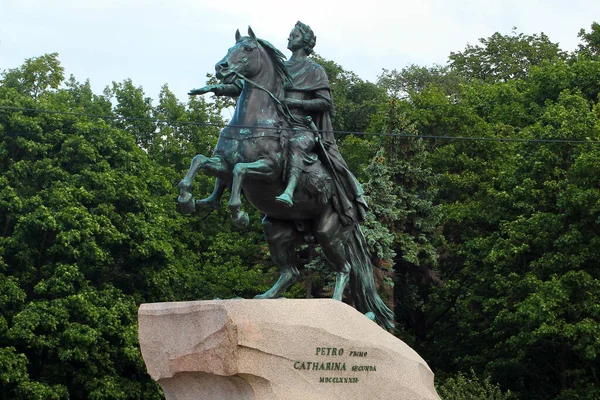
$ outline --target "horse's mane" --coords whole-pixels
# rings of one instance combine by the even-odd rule
[[[289,72],[287,67],[284,63],[286,56],[269,42],[267,40],[256,38],[256,41],[264,48],[275,63],[276,72],[284,86],[292,83],[292,78]]]
[[[292,77],[287,67],[284,62],[286,56],[269,42],[266,40],[255,37],[253,33],[248,37],[263,48],[274,64],[275,68],[275,73],[278,78],[278,85],[274,96],[281,97],[286,86],[291,86],[292,82]],[[300,122],[295,120],[295,117],[291,114],[288,108],[282,103],[279,100],[275,99],[277,104],[277,114],[291,125],[294,122]]]

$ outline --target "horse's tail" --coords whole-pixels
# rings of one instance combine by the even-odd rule
[[[384,329],[388,330],[394,327],[393,313],[380,297],[376,290],[372,266],[365,238],[360,226],[356,224],[344,246],[347,259],[351,265],[351,288],[356,308],[361,312],[366,314],[370,312],[374,313],[375,321]]]

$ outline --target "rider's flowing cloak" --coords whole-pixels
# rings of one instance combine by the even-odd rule
[[[326,101],[330,105],[328,110],[317,112],[312,112],[311,116],[320,134],[321,140],[327,152],[329,161],[323,154],[319,154],[319,158],[328,168],[332,167],[339,182],[337,193],[337,198],[334,205],[343,222],[347,224],[351,222],[361,222],[364,218],[368,207],[363,196],[364,192],[363,188],[349,169],[337,146],[333,132],[331,118],[334,114],[334,110],[329,81],[324,68],[310,59],[286,61],[286,65],[292,77],[292,84],[285,88],[289,90],[312,93],[315,97]]]

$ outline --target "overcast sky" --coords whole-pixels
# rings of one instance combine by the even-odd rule
[[[249,24],[258,36],[268,40],[289,56],[286,46],[288,34],[298,20],[310,25],[317,36],[316,53],[336,62],[366,80],[375,81],[382,69],[401,69],[410,64],[428,65],[445,63],[450,52],[463,50],[467,43],[476,44],[479,38],[490,36],[497,31],[507,35],[515,25],[519,32],[530,34],[544,32],[564,50],[574,50],[579,42],[577,35],[580,28],[589,30],[594,19],[600,20],[600,1],[590,0],[384,0],[346,1],[310,0],[296,1],[252,0],[117,0],[0,0],[0,70],[18,67],[27,58],[57,51],[68,75],[73,74],[80,82],[90,78],[94,91],[98,93],[111,82],[131,78],[136,85],[143,86],[147,95],[156,100],[161,86],[166,82],[181,100],[185,100],[187,90],[204,85],[206,72],[214,72],[214,65],[233,43],[235,30],[239,28],[244,35]]]

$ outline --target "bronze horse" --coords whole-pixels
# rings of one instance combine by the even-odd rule
[[[274,199],[286,189],[283,179],[287,137],[294,124],[289,113],[279,99],[283,98],[285,80],[290,78],[283,61],[285,56],[268,42],[256,37],[249,27],[248,36],[242,36],[236,31],[236,43],[216,66],[217,77],[227,84],[242,78],[245,82],[230,123],[221,132],[212,158],[196,154],[184,179],[179,183],[180,195],[178,199],[180,210],[185,213],[192,213],[197,205],[217,207],[226,187],[231,186],[231,196],[228,204],[234,223],[240,227],[248,226],[248,214],[242,210],[241,194],[265,216],[262,223],[273,260],[279,268],[280,277],[270,290],[254,298],[277,298],[300,277],[295,260],[295,250],[308,236],[320,244],[327,259],[336,269],[336,281],[333,298],[341,301],[349,279],[355,307],[386,329],[393,327],[393,314],[376,292],[371,262],[364,236],[358,223],[343,224],[333,205],[335,190],[330,173],[318,160],[301,177],[291,208]],[[213,194],[205,200],[194,200],[191,193],[193,179],[200,168],[218,179]]]

